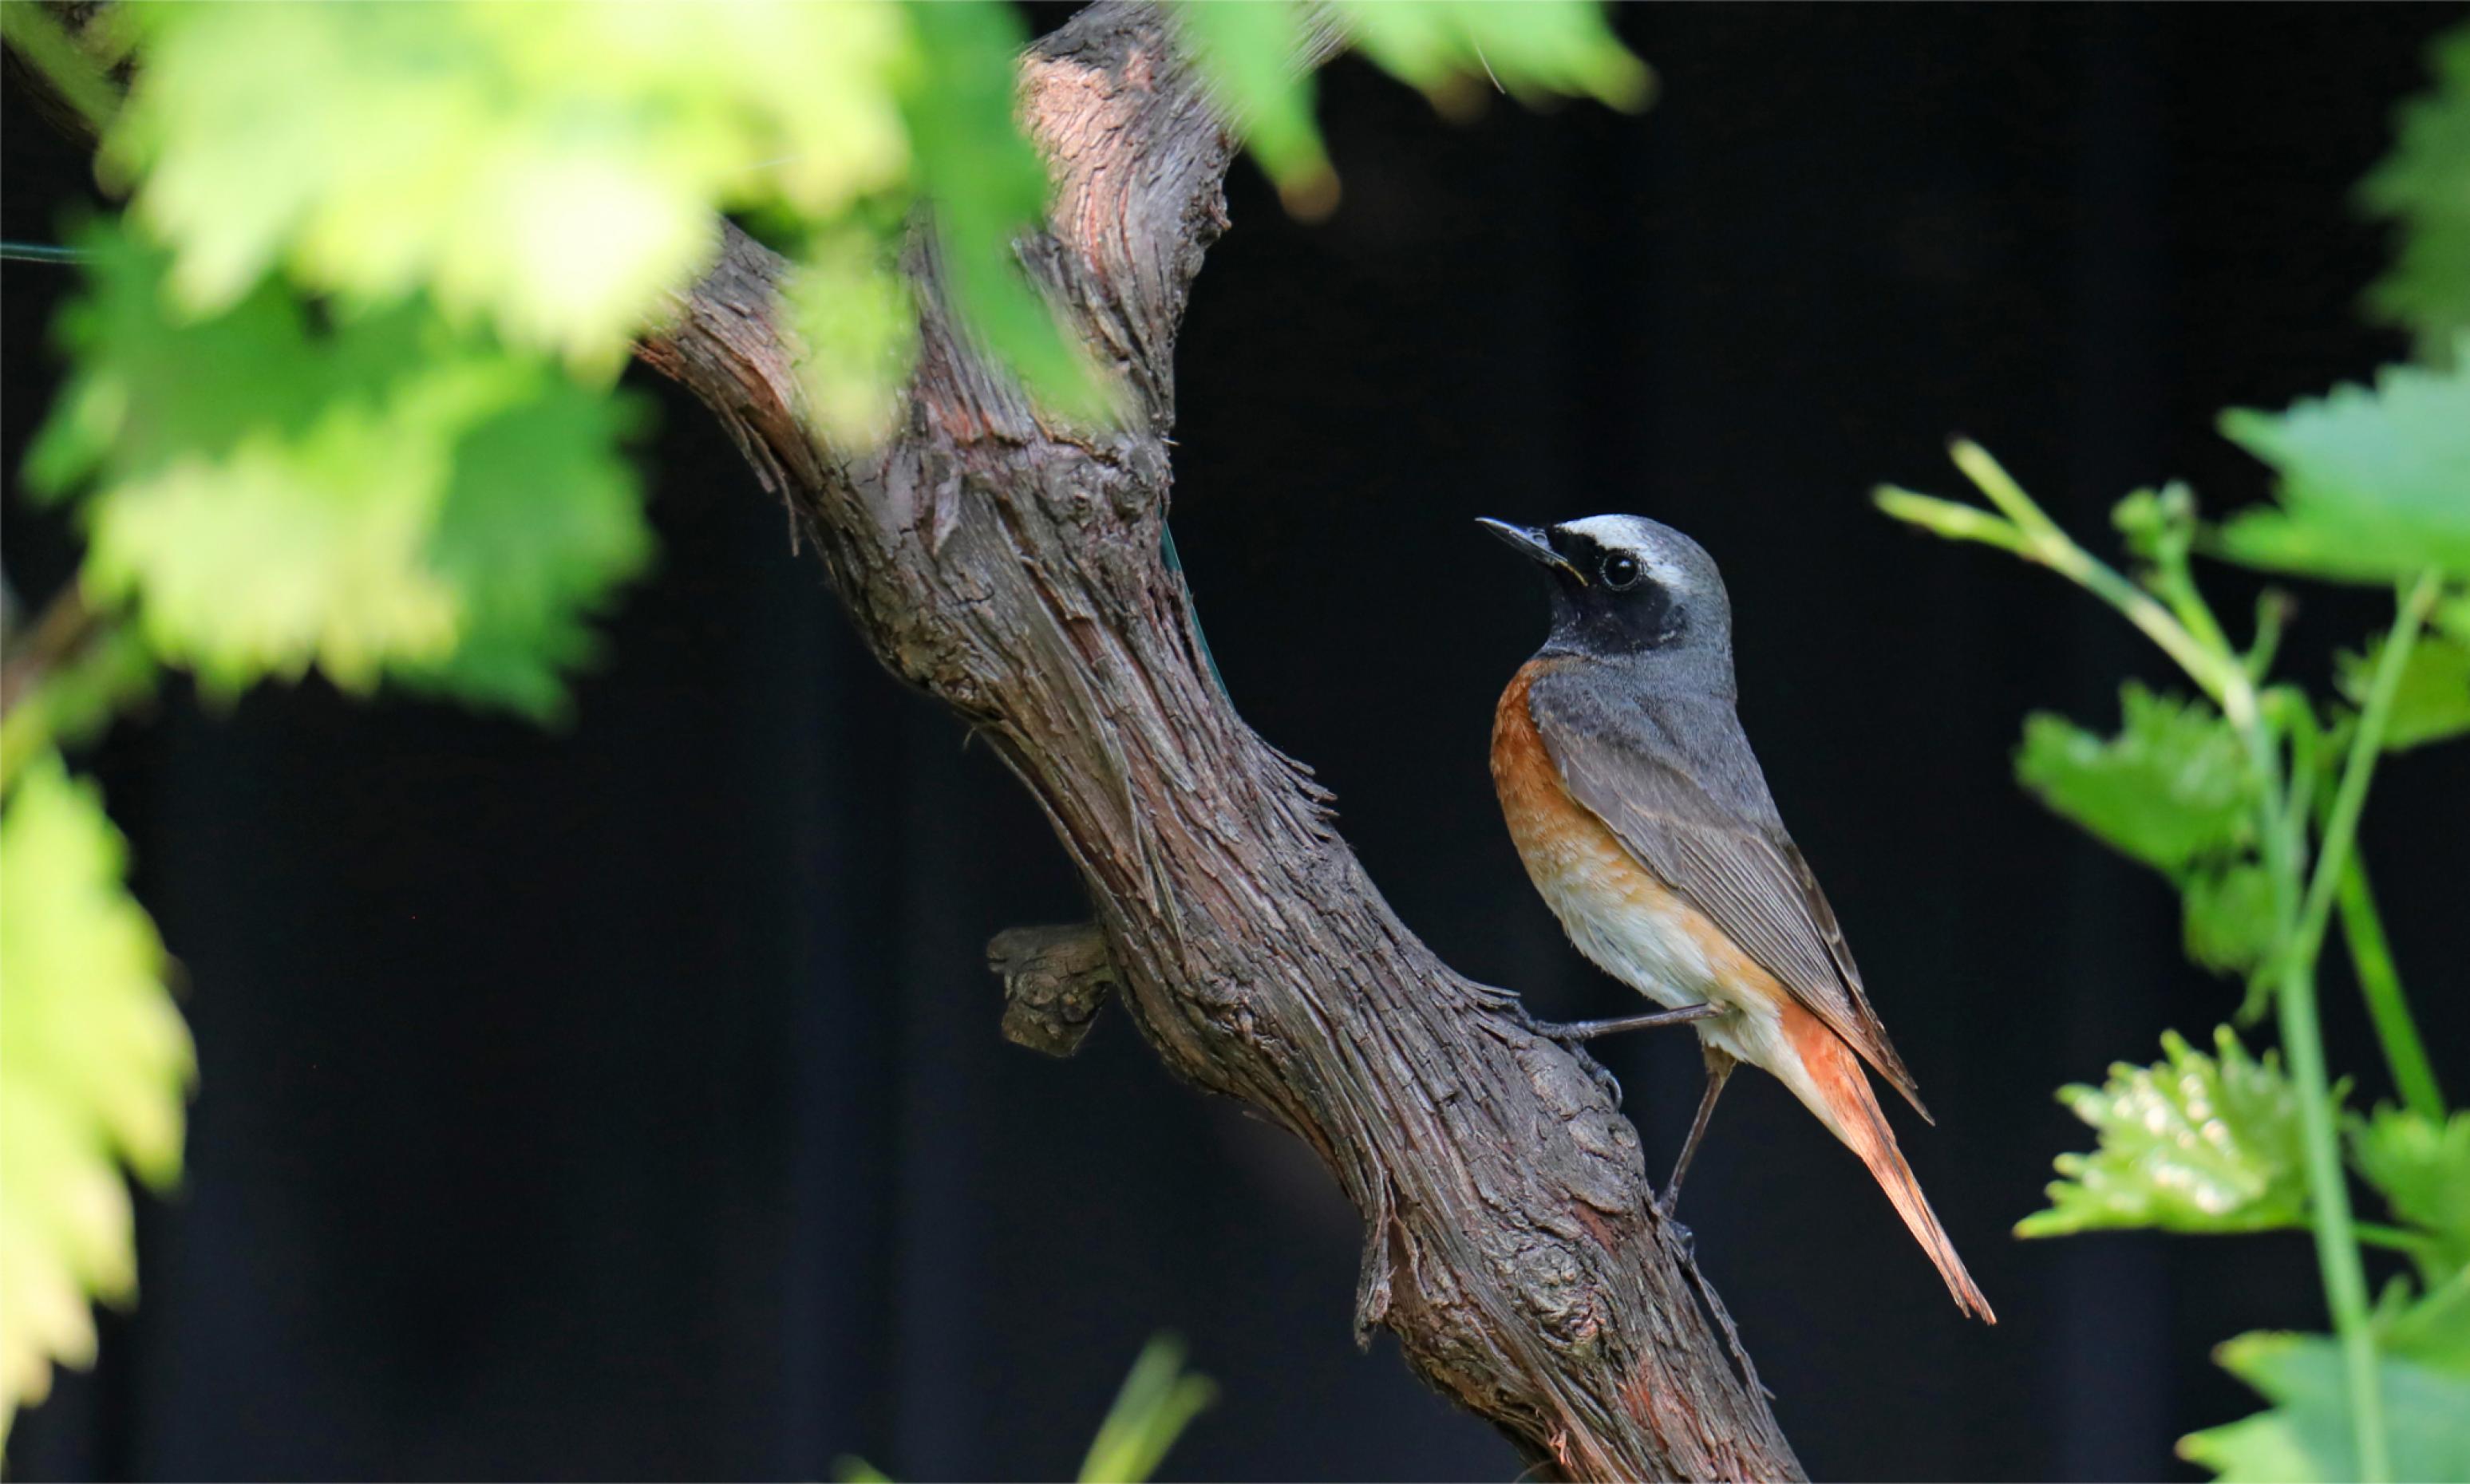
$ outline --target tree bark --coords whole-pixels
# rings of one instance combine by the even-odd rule
[[[1180,574],[1163,558],[1176,332],[1203,252],[1226,224],[1221,185],[1234,147],[1159,12],[1110,2],[1082,12],[1024,58],[1024,114],[1058,177],[1052,229],[1019,244],[1030,271],[1131,392],[1124,427],[1100,431],[1055,425],[970,350],[937,305],[931,263],[920,262],[921,344],[904,422],[886,447],[857,455],[823,448],[804,414],[794,371],[798,350],[774,310],[782,261],[732,229],[720,262],[641,356],[708,404],[809,539],[867,643],[897,676],[944,699],[985,737],[1041,804],[1088,888],[1112,982],[1149,1043],[1181,1078],[1256,1107],[1314,1147],[1363,1215],[1365,1236],[1355,1319],[1360,1341],[1386,1325],[1423,1379],[1501,1428],[1545,1472],[1582,1478],[1798,1478],[1801,1473],[1714,1295],[1694,1273],[1682,1236],[1652,1213],[1639,1140],[1602,1069],[1538,1032],[1511,996],[1456,976],[1398,920],[1331,825],[1325,792],[1239,720],[1202,654]],[[1073,945],[1064,938],[996,946],[1004,961]]]

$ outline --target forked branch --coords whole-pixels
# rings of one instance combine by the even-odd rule
[[[1355,1319],[1362,1338],[1386,1325],[1423,1379],[1501,1427],[1546,1472],[1589,1478],[1787,1478],[1801,1473],[1745,1361],[1717,1333],[1721,1312],[1651,1207],[1639,1141],[1600,1068],[1537,1032],[1512,999],[1451,972],[1398,920],[1328,823],[1324,792],[1238,719],[1201,656],[1180,578],[1162,559],[1176,331],[1204,251],[1226,223],[1221,188],[1232,145],[1158,12],[1102,3],[1034,47],[1024,61],[1024,108],[1058,177],[1052,232],[1021,244],[1032,272],[1133,392],[1126,427],[1102,432],[1049,426],[929,308],[905,422],[888,447],[855,457],[822,450],[801,406],[792,339],[774,313],[782,262],[739,233],[644,358],[702,398],[806,531],[863,637],[894,673],[945,700],[990,743],[1044,808],[1086,883],[1116,988],[1146,1039],[1187,1080],[1255,1106],[1315,1148],[1362,1213],[1366,1236]]]

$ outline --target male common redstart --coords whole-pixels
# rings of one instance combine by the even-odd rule
[[[1693,1023],[1709,1071],[1707,1088],[1663,1200],[1667,1212],[1735,1061],[1748,1061],[1778,1077],[1869,1168],[1964,1310],[1996,1322],[1919,1187],[1870,1089],[1864,1061],[1926,1117],[1910,1078],[1865,996],[1861,978],[1824,893],[1784,827],[1738,719],[1727,595],[1714,563],[1689,537],[1644,518],[1610,514],[1534,530],[1486,519],[1484,526],[1546,568],[1551,580],[1551,630],[1545,645],[1513,678],[1497,706],[1490,764],[1509,828],[1531,879],[1582,954],[1669,1012],[1565,1028],[1575,1035],[1652,1024]]]

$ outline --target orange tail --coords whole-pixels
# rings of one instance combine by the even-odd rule
[[[1943,1278],[1959,1308],[1993,1325],[1996,1316],[1969,1273],[1922,1193],[1871,1091],[1865,1073],[1852,1050],[1813,1015],[1789,1006],[1784,1029],[1826,1108],[1819,1110],[1840,1139],[1862,1159]]]

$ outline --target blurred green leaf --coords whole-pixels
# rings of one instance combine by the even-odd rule
[[[1078,1474],[1082,1484],[1136,1484],[1151,1477],[1190,1422],[1217,1400],[1217,1386],[1207,1377],[1182,1370],[1186,1351],[1179,1339],[1164,1333],[1153,1337],[1136,1358]]]
[[[2260,864],[2243,861],[2223,870],[2193,870],[2181,879],[2184,947],[2191,961],[2221,973],[2241,972],[2254,967],[2267,957],[2275,939],[2271,877]]]
[[[2234,1484],[2311,1484],[2360,1477],[2340,1348],[2328,1335],[2254,1333],[2225,1342],[2217,1353],[2221,1363],[2274,1403],[2274,1409],[2182,1438],[2179,1452]],[[2394,1479],[2449,1480],[2470,1478],[2470,1379],[2440,1372],[2406,1359],[2385,1356],[2378,1366]]]
[[[2306,1210],[2297,1095],[2270,1053],[2252,1060],[2227,1026],[2215,1032],[2216,1055],[2196,1052],[2175,1032],[2163,1034],[2164,1061],[2147,1068],[2115,1063],[2104,1087],[2070,1085],[2059,1091],[2060,1101],[2100,1134],[2098,1148],[2090,1154],[2062,1154],[2054,1162],[2062,1178],[2046,1187],[2052,1206],[2016,1223],[2018,1237],[2044,1237],[2117,1227],[2208,1233],[2264,1230],[2301,1224]]]
[[[0,813],[0,1437],[16,1408],[45,1396],[52,1364],[90,1365],[97,1343],[88,1300],[126,1301],[135,1284],[132,1215],[122,1163],[159,1188],[174,1182],[180,1169],[185,1094],[195,1069],[190,1036],[162,983],[164,956],[152,924],[122,887],[125,847],[89,782],[71,781],[53,754],[28,766]]]
[[[235,305],[278,265],[314,290],[383,304],[427,290],[450,316],[485,316],[509,343],[555,350],[585,365],[613,370],[668,290],[688,281],[716,249],[713,208],[781,199],[818,216],[902,181],[909,156],[890,79],[912,59],[903,12],[881,5],[493,3],[414,4],[375,0],[352,5],[198,4],[136,8],[145,28],[138,82],[102,154],[107,172],[136,183],[136,214],[176,250],[171,283],[185,312],[211,314]]]
[[[0,4],[0,35],[97,132],[108,127],[120,104],[119,89],[45,7],[30,4]]]
[[[2435,1255],[2445,1276],[2470,1265],[2470,1111],[2454,1113],[2441,1126],[2421,1115],[2385,1104],[2352,1126],[2351,1158],[2361,1176],[2381,1193],[2397,1218],[2435,1238]]]
[[[1441,95],[1455,80],[1483,76],[1530,104],[1556,95],[1586,96],[1621,109],[1643,108],[1652,95],[1653,74],[1613,35],[1603,7],[1587,0],[1333,0],[1332,8],[1354,43],[1378,66],[1431,95]]]
[[[2147,563],[2164,564],[2184,558],[2192,546],[2195,533],[2195,506],[2192,492],[2184,483],[2173,481],[2159,490],[2136,490],[2119,501],[2112,509],[2112,522],[2125,538],[2130,549]]]
[[[227,693],[264,675],[295,676],[313,664],[345,688],[367,689],[385,672],[425,688],[546,716],[559,705],[558,669],[589,652],[584,615],[648,560],[650,542],[629,472],[613,448],[626,406],[563,378],[551,365],[455,335],[419,303],[348,318],[315,336],[290,295],[268,284],[216,319],[177,324],[161,314],[160,256],[107,232],[92,233],[93,292],[63,319],[78,368],[30,458],[30,477],[54,494],[91,480],[83,510],[92,536],[83,579],[95,603],[128,602],[152,649]]]
[[[1306,35],[1305,11],[1290,0],[1229,4],[1201,0],[1180,0],[1175,9],[1183,34],[1221,102],[1243,133],[1247,147],[1272,180],[1291,214],[1309,219],[1324,217],[1337,202],[1338,184],[1314,117],[1314,78],[1298,64]]]
[[[1078,1475],[1083,1484],[1138,1484],[1152,1477],[1169,1450],[1196,1415],[1215,1403],[1218,1388],[1207,1377],[1182,1371],[1185,1351],[1180,1341],[1169,1333],[1153,1335],[1137,1357],[1101,1426]],[[835,1461],[834,1473],[840,1484],[891,1484],[887,1475],[862,1457],[845,1456]]]
[[[2436,1284],[2427,1295],[2412,1302],[2406,1297],[2407,1280],[2396,1281],[2378,1315],[2378,1344],[2385,1352],[2444,1373],[2470,1379],[2470,1266]]]
[[[2250,837],[2249,775],[2244,752],[2232,729],[2209,707],[2200,702],[2161,698],[2132,683],[2122,688],[2122,730],[2106,740],[2055,714],[2038,713],[2029,718],[2016,766],[2020,781],[2048,806],[2120,850],[2166,871],[2176,872],[2200,857],[2242,849]]]
[[[1067,338],[1018,262],[1014,242],[1045,220],[1050,184],[1044,163],[1014,126],[1017,56],[1027,40],[1015,8],[993,0],[944,0],[906,7],[922,47],[924,64],[915,69],[899,94],[913,150],[915,186],[929,200],[947,294],[990,350],[1014,368],[1031,393],[1065,416],[1091,422],[1111,415],[1113,394],[1084,353]]]
[[[852,451],[875,447],[889,434],[916,352],[916,311],[906,284],[897,273],[889,245],[869,232],[853,228],[818,235],[805,248],[783,294],[806,354],[798,370],[813,414],[832,445]]]
[[[2282,413],[2232,409],[2220,419],[2223,433],[2277,470],[2279,508],[2244,511],[2220,528],[2224,553],[2247,564],[2352,582],[2388,583],[2414,576],[2432,568],[2457,578],[2470,577],[2470,357],[2460,357],[2449,371],[2396,364],[2383,369],[2374,390],[2344,384],[2319,400],[2302,400]]]
[[[2409,654],[2386,726],[2385,751],[2398,752],[2470,732],[2470,644],[2445,631],[2432,629],[2422,634]],[[2345,652],[2337,657],[2337,686],[2355,705],[2363,704],[2383,647],[2383,639],[2378,639],[2365,656]]]
[[[2397,114],[2397,147],[2361,185],[2361,200],[2371,213],[2393,220],[2400,229],[2398,261],[2366,293],[2371,317],[2415,331],[2423,355],[2434,359],[2451,352],[2457,336],[2470,329],[2470,27],[2458,27],[2436,39],[2430,56],[2435,87],[2405,104]]]

